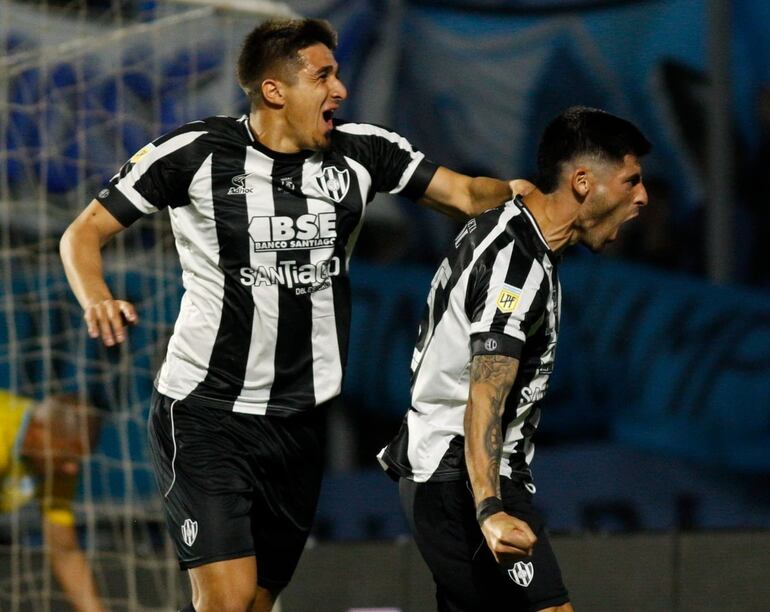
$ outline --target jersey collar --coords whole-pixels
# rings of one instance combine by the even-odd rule
[[[522,211],[529,220],[531,225],[548,253],[553,253],[541,230],[536,220],[525,204],[521,195],[515,195],[514,202],[518,208]]]
[[[314,151],[304,150],[294,153],[285,153],[272,150],[255,138],[249,126],[248,119],[248,115],[243,115],[239,120],[252,146],[259,151],[272,159],[277,160],[290,162],[291,161],[303,161],[313,155]]]

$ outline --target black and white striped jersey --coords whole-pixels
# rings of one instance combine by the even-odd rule
[[[457,237],[450,254],[441,264],[432,281],[412,360],[411,406],[396,437],[377,456],[388,473],[420,482],[458,479],[466,476],[463,420],[469,394],[470,366],[473,356],[483,354],[501,354],[519,358],[518,374],[505,406],[501,423],[504,436],[500,472],[503,476],[531,479],[529,464],[534,452],[532,438],[540,418],[538,403],[545,393],[553,367],[560,317],[560,292],[555,255],[549,248],[531,214],[519,197],[468,222]]]
[[[155,384],[162,394],[197,404],[255,414],[292,414],[325,402],[340,393],[347,352],[350,317],[349,260],[364,217],[365,208],[377,192],[399,193],[415,199],[423,195],[437,167],[399,135],[374,125],[336,122],[329,150],[288,154],[271,151],[254,139],[246,118],[218,117],[192,122],[154,141],[133,156],[96,198],[126,227],[141,217],[168,207],[182,270],[184,292],[179,315]]]

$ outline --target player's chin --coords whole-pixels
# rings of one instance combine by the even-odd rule
[[[332,130],[328,130],[330,131],[320,134],[315,140],[315,150],[322,151],[328,150],[331,146],[331,136]]]

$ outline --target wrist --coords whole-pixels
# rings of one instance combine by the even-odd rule
[[[482,500],[476,507],[476,516],[478,524],[481,526],[485,520],[494,514],[504,511],[502,500],[499,497],[491,496]]]

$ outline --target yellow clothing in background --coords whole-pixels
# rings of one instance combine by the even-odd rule
[[[47,483],[41,476],[33,475],[20,456],[21,444],[27,430],[28,421],[34,401],[0,389],[0,513],[8,513],[21,507],[35,497],[39,500],[45,520],[55,524],[66,525],[75,524],[71,506],[76,487],[77,477],[59,476]]]

